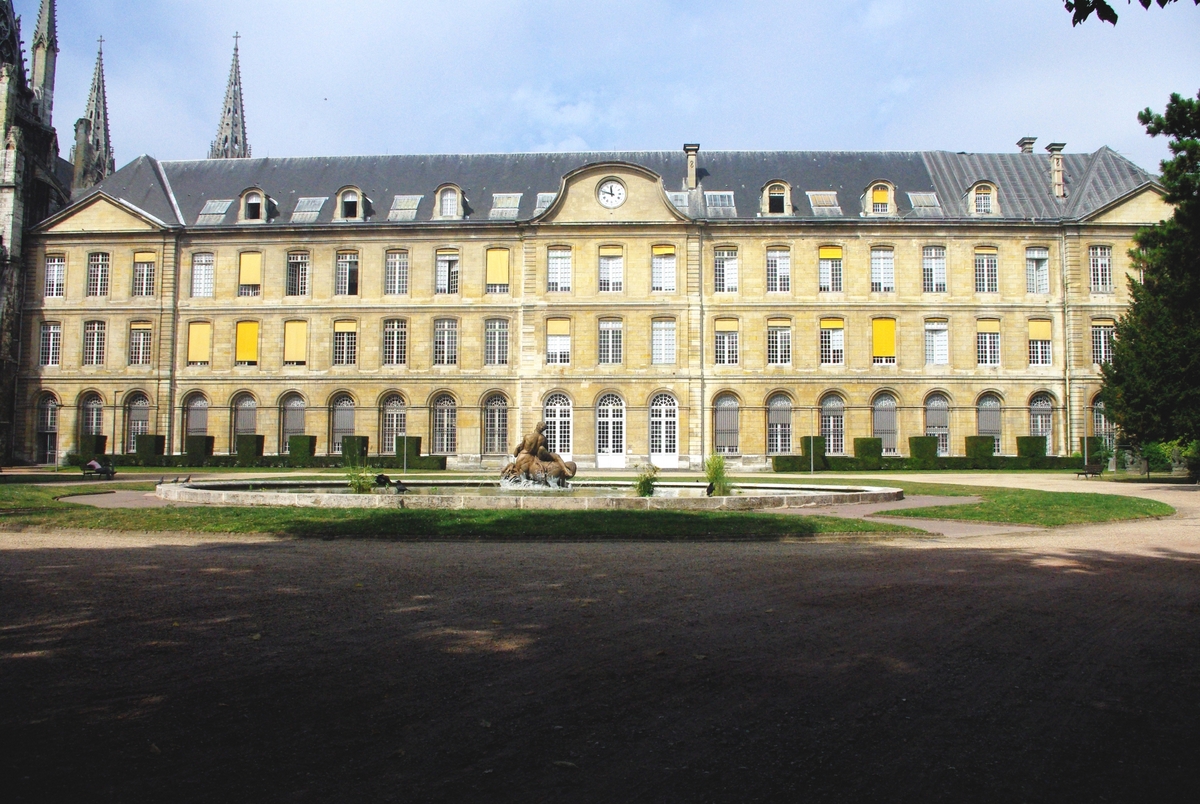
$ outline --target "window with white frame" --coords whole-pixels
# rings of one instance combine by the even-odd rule
[[[974,196],[975,206],[975,213],[981,215],[991,214],[993,211],[993,199],[992,188],[988,186],[980,186],[976,188]]]
[[[571,363],[571,348],[570,321],[566,319],[551,319],[546,322],[546,363],[553,365],[566,365]]]
[[[718,293],[732,293],[738,291],[738,258],[736,250],[724,249],[717,249],[714,254],[714,291]]]
[[[564,248],[553,248],[548,250],[547,267],[547,292],[566,292],[571,290],[571,279],[572,269],[571,250]]]
[[[129,365],[136,366],[149,365],[151,361],[152,335],[152,324],[144,322],[136,322],[131,324],[129,344]]]
[[[845,404],[841,398],[835,395],[829,395],[820,402],[820,423],[821,435],[825,440],[826,454],[841,455],[845,450],[845,428],[844,424]]]
[[[652,325],[652,339],[651,348],[652,365],[673,365],[676,361],[676,320],[653,320]]]
[[[458,341],[458,321],[454,319],[439,319],[435,321],[434,344],[434,365],[457,365]]]
[[[1027,293],[1040,294],[1049,294],[1049,249],[1038,247],[1032,247],[1026,249],[1026,267]]]
[[[358,295],[359,289],[359,256],[357,252],[341,252],[336,255],[335,272],[335,284],[334,291],[335,295]]]
[[[509,322],[505,319],[490,319],[485,322],[485,365],[507,365],[509,361]]]
[[[739,362],[738,339],[738,321],[734,319],[717,319],[715,323],[714,360],[715,365],[735,365]]]
[[[287,268],[285,292],[287,296],[307,296],[309,292],[310,263],[308,252],[290,252],[287,257]]]
[[[155,292],[155,263],[153,254],[141,255],[136,255],[133,267],[133,282],[132,295],[143,297],[153,296]]]
[[[40,339],[39,365],[44,366],[61,366],[61,345],[62,331],[61,324],[54,322],[49,322],[41,324]]]
[[[740,419],[740,406],[737,398],[730,394],[722,394],[713,401],[713,443],[715,452],[722,454],[735,454],[739,453]]]
[[[977,364],[983,366],[1000,366],[1000,322],[996,320],[980,320],[977,326]]]
[[[925,356],[927,365],[949,365],[949,357],[948,321],[944,320],[926,320],[925,325]]]
[[[873,187],[872,192],[872,214],[889,214],[890,210],[890,196],[889,189],[887,185],[880,184]]]
[[[409,252],[401,250],[387,251],[385,262],[385,284],[384,291],[385,295],[406,295],[409,291]]]
[[[786,249],[768,249],[766,255],[767,281],[767,292],[779,292],[783,293],[790,292],[790,252]]]
[[[979,398],[977,405],[977,434],[981,436],[991,436],[994,440],[994,455],[1001,455],[1002,425],[1003,416],[1001,399],[993,394],[986,394]]]
[[[994,249],[977,249],[975,255],[975,293],[998,293],[998,252]]]
[[[1030,320],[1029,325],[1029,365],[1034,366],[1052,364],[1052,322],[1048,320]]]
[[[599,327],[598,360],[599,364],[619,364],[623,362],[623,325],[621,320],[600,320]]]
[[[251,221],[257,221],[262,219],[262,195],[256,192],[252,192],[245,195],[244,214],[244,220]]]
[[[87,297],[103,297],[109,295],[110,258],[108,253],[91,253],[88,258],[87,283]]]
[[[948,398],[942,393],[933,393],[926,399],[925,408],[925,436],[937,438],[937,455],[947,457],[950,453],[950,406]]]
[[[872,437],[881,440],[883,455],[898,455],[898,410],[896,397],[889,393],[881,393],[872,402]]]
[[[767,191],[768,199],[767,210],[768,214],[779,215],[786,213],[787,200],[786,195],[787,191],[784,185],[775,184],[770,186]]]
[[[389,454],[396,454],[396,438],[406,436],[407,415],[407,409],[404,398],[399,394],[393,393],[386,396],[381,405],[381,440],[380,451]]]
[[[345,220],[357,219],[359,216],[360,203],[359,205],[359,194],[355,191],[347,191],[342,195],[341,214],[341,218]]]
[[[484,452],[488,454],[506,454],[509,447],[508,438],[508,404],[506,398],[501,394],[493,394],[484,402]]]
[[[1113,344],[1115,329],[1115,322],[1108,320],[1103,321],[1093,321],[1091,329],[1092,349],[1092,362],[1099,365],[1111,363],[1113,356]]]
[[[819,349],[820,355],[820,364],[825,365],[840,365],[844,363],[844,321],[840,319],[822,319],[820,323]]]
[[[843,282],[843,251],[841,247],[833,247],[827,246],[819,248],[819,292],[842,292]]]
[[[191,294],[192,298],[209,298],[213,297],[214,281],[214,255],[210,253],[197,253],[192,256]]]
[[[923,250],[923,293],[945,293],[947,289],[946,252],[945,247],[938,246],[926,246]]]
[[[241,252],[239,256],[239,274],[238,297],[256,297],[261,295],[262,281],[262,254],[258,252]]]
[[[459,255],[457,251],[439,251],[436,256],[435,279],[435,294],[457,294],[459,290]]]
[[[871,248],[871,292],[895,292],[894,251],[889,248]]]
[[[510,251],[505,248],[488,248],[485,254],[485,292],[489,294],[499,294],[508,293],[510,288]]]
[[[44,298],[65,297],[65,257],[58,255],[47,255],[45,259],[45,269]]]
[[[654,246],[652,252],[651,290],[655,292],[674,292],[676,288],[676,255],[674,246]]]
[[[791,423],[793,408],[791,399],[784,394],[780,393],[771,397],[768,401],[767,454],[788,454],[792,452]]]
[[[767,364],[774,366],[786,366],[792,363],[791,335],[791,321],[784,319],[768,320],[767,335]]]
[[[407,321],[403,319],[391,319],[384,321],[383,336],[383,365],[390,366],[405,365],[407,361],[407,336],[408,332]]]
[[[105,360],[106,332],[106,323],[101,321],[87,321],[84,326],[83,366],[99,366],[104,364]]]
[[[1091,287],[1092,292],[1101,293],[1113,293],[1112,262],[1112,251],[1110,246],[1090,246],[1089,251],[1089,256]]]
[[[598,292],[621,292],[623,288],[624,265],[623,260],[623,253],[620,247],[601,247],[599,259]]]
[[[433,406],[433,450],[435,454],[453,454],[457,452],[457,408],[454,399],[447,394],[443,394],[436,399]]]
[[[439,198],[439,215],[443,218],[456,218],[459,214],[458,192],[452,188],[446,188],[441,191]]]
[[[350,321],[340,321],[334,323],[333,365],[347,366],[357,364],[357,323]]]

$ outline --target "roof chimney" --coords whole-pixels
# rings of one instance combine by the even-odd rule
[[[683,149],[687,157],[687,189],[694,190],[697,186],[697,158],[700,148],[700,144],[684,144]]]
[[[1059,199],[1065,199],[1066,195],[1063,158],[1062,152],[1065,147],[1065,143],[1052,143],[1045,147],[1050,154],[1051,160],[1051,174],[1054,196]]]
[[[1037,139],[1036,137],[1025,136],[1017,141],[1017,145],[1020,149],[1020,152],[1024,154],[1031,154],[1033,151],[1033,147]]]

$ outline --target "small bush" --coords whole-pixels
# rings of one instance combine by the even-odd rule
[[[634,483],[634,488],[639,497],[652,497],[660,468],[651,464],[644,464],[637,467],[638,473]]]
[[[102,434],[89,435],[88,433],[80,436],[79,441],[78,454],[80,458],[81,465],[85,464],[98,456],[103,457],[106,450],[107,440],[107,436]]]
[[[967,436],[965,439],[965,452],[967,457],[976,460],[986,460],[994,457],[995,444],[995,440],[993,436]]]
[[[313,466],[316,446],[316,437],[305,435],[291,435],[288,440],[288,466],[300,468],[307,468]]]
[[[881,467],[883,448],[883,441],[879,438],[853,438],[854,457],[858,460],[860,468],[866,470],[877,470]]]
[[[910,459],[917,469],[934,469],[938,460],[938,439],[934,436],[913,436],[909,439]]]
[[[359,465],[366,461],[368,455],[369,441],[369,437],[365,436],[344,436],[342,439],[342,455],[347,466],[352,464]]]
[[[189,435],[185,439],[185,447],[184,451],[189,461],[194,462],[189,465],[200,466],[204,465],[207,459],[213,456],[215,436]]]
[[[421,436],[396,436],[395,441],[395,462],[393,468],[422,471],[437,470],[446,470],[446,456],[424,456],[420,454]]]
[[[732,486],[726,474],[726,464],[724,456],[714,453],[705,462],[704,466],[706,479],[712,490],[712,496],[729,496],[732,492]]]
[[[1017,453],[1018,457],[1029,458],[1045,458],[1047,445],[1045,436],[1020,436],[1016,438],[1017,444]]]
[[[801,455],[807,459],[808,467],[815,471],[822,471],[828,468],[826,457],[825,439],[822,435],[817,437],[807,436],[801,439]]]
[[[235,443],[236,455],[236,465],[243,467],[255,467],[264,454],[265,436],[253,434],[236,435]]]

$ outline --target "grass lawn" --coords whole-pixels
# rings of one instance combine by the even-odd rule
[[[0,487],[0,513],[5,528],[39,527],[83,529],[99,527],[112,530],[249,533],[312,538],[364,537],[401,541],[440,540],[521,541],[637,540],[654,541],[730,540],[775,540],[836,533],[872,534],[914,532],[908,527],[832,517],[741,513],[652,511],[541,511],[325,509],[282,507],[231,507],[128,509],[97,509],[56,500],[58,496],[120,490],[152,490],[153,484],[113,482],[68,488],[10,485]]]

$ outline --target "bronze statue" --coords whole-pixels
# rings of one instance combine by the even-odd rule
[[[576,474],[577,468],[575,462],[564,462],[558,454],[549,452],[547,439],[544,433],[548,426],[543,422],[539,422],[534,431],[526,435],[514,450],[513,454],[515,459],[502,469],[502,477],[506,479],[520,479],[549,486],[562,486]]]

